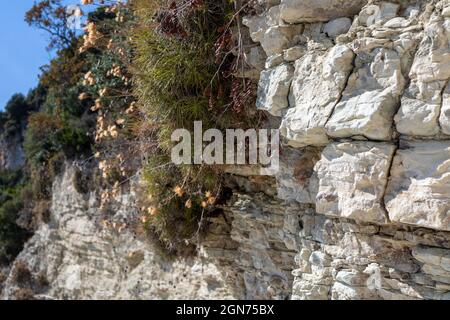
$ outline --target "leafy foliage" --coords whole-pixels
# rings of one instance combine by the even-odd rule
[[[35,96],[35,92],[32,90],[26,98],[23,94],[14,94],[7,103],[5,107],[5,111],[0,113],[0,132],[4,131],[3,132],[6,137],[21,133],[24,127],[31,112],[35,111],[36,106],[32,100]]]
[[[68,27],[68,20],[70,16],[65,7],[62,0],[42,0],[35,3],[31,9],[25,14],[25,21],[30,25],[47,32],[50,36],[50,41],[48,49],[56,49],[60,50],[69,46],[76,40],[76,31]]]
[[[28,232],[17,225],[16,221],[19,217],[19,213],[23,209],[24,205],[21,195],[21,193],[25,186],[23,176],[21,171],[4,171],[0,173],[0,263],[9,263],[21,251],[23,244],[29,236]]]

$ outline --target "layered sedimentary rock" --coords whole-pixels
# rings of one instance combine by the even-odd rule
[[[282,19],[289,23],[293,23],[329,21],[329,20],[345,16],[350,16],[357,13],[365,3],[365,0],[287,0],[281,0],[280,10]]]
[[[271,13],[280,13],[281,24],[303,25],[303,32],[292,39],[297,41],[277,55],[268,52],[266,67],[276,61],[277,65],[293,64],[294,69],[288,97],[288,106],[281,109],[270,103],[258,107],[280,117],[280,129],[286,146],[282,156],[280,173],[276,176],[279,199],[314,204],[315,215],[301,218],[303,229],[300,235],[292,297],[300,299],[448,299],[450,273],[446,265],[450,254],[448,250],[450,209],[449,161],[450,121],[449,91],[450,35],[450,3],[446,1],[347,1],[345,6],[339,1],[304,1],[298,0],[267,4]],[[287,97],[275,96],[280,100]]]
[[[388,179],[388,175],[395,149],[392,144],[365,142],[346,142],[348,143],[331,144],[323,151],[321,160],[317,163],[316,168],[319,180],[319,187],[316,199],[316,209],[317,213],[333,216],[339,216],[369,222],[382,223],[386,221],[386,214],[383,204],[383,198]]]
[[[222,215],[208,218],[209,232],[202,241],[198,255],[184,257],[169,257],[159,248],[142,234],[135,233],[133,227],[139,219],[134,182],[130,191],[124,191],[114,199],[115,203],[109,214],[102,211],[99,205],[99,198],[97,192],[81,193],[77,187],[77,165],[67,164],[63,175],[57,178],[53,186],[53,196],[50,221],[39,228],[27,244],[13,265],[9,276],[4,285],[3,298],[14,300],[21,289],[33,289],[36,298],[47,299],[286,299],[290,297],[293,278],[295,248],[299,230],[298,215],[311,210],[310,206],[292,203],[287,205],[259,191],[274,188],[271,184],[263,185],[247,182],[241,186],[239,181],[234,183],[236,190],[243,190],[242,194],[237,191]],[[18,282],[15,277],[16,269],[25,264],[33,276],[44,278],[48,284],[39,288],[34,284]]]
[[[208,234],[199,244],[201,249],[195,258],[168,260],[157,253],[153,246],[125,231],[107,230],[95,220],[100,214],[94,195],[78,194],[71,186],[70,170],[54,184],[52,222],[41,227],[20,256],[35,274],[43,273],[49,278],[49,286],[43,294],[53,298],[149,298],[346,299],[450,299],[450,48],[449,44],[450,2],[441,0],[342,1],[275,0],[258,2],[266,9],[242,19],[249,33],[244,54],[251,75],[259,80],[257,107],[278,118],[273,123],[280,128],[284,144],[280,157],[280,169],[273,179],[251,176],[256,170],[235,170],[229,181],[234,194],[220,216],[210,217]],[[119,227],[125,218],[133,217],[133,192],[124,192],[117,208],[108,219]],[[4,296],[12,298],[17,287],[11,274],[5,285]]]
[[[443,98],[443,92],[450,77],[450,54],[449,49],[450,27],[450,21],[442,16],[437,15],[432,17],[430,22],[425,26],[424,35],[415,55],[414,60],[409,76],[411,83],[402,99],[401,107],[395,119],[398,131],[403,134],[417,136],[432,136],[440,133],[439,121],[443,121],[445,127],[445,114],[439,119],[441,110],[445,113]]]
[[[30,284],[17,283],[12,275],[19,262],[25,263],[32,273],[44,275],[50,285],[37,296],[46,299],[140,299],[199,298],[233,298],[233,294],[223,287],[223,278],[218,270],[199,259],[179,259],[171,261],[159,254],[155,247],[126,230],[123,224],[131,224],[136,213],[135,194],[127,193],[120,196],[113,216],[109,217],[100,212],[98,198],[93,194],[80,194],[75,186],[75,166],[67,166],[64,174],[55,181],[53,189],[52,211],[50,222],[41,226],[19,256],[12,270],[10,278],[6,281],[3,298],[14,299],[18,290]]]
[[[416,225],[434,229],[450,231],[450,141],[414,141],[402,143],[401,147],[397,152],[390,172],[391,176],[386,195],[386,206],[392,221]]]
[[[345,45],[334,47],[328,51],[309,52],[295,62],[295,73],[290,94],[290,105],[293,107],[288,110],[286,115],[283,119],[282,130],[283,135],[286,136],[291,146],[321,145],[325,145],[329,142],[326,132],[325,125],[328,119],[331,115],[337,103],[341,98],[342,92],[346,85],[349,74],[353,67],[354,52]]]

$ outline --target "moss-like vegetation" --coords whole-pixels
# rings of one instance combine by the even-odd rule
[[[257,118],[248,112],[252,105],[251,97],[237,96],[246,90],[245,85],[250,85],[243,80],[235,78],[236,63],[232,52],[235,46],[229,29],[232,23],[233,9],[233,2],[217,0],[193,1],[174,1],[167,8],[162,1],[143,1],[135,1],[134,9],[138,17],[138,24],[133,33],[133,40],[136,50],[134,63],[135,91],[145,121],[153,125],[143,138],[152,147],[149,151],[144,173],[147,191],[144,201],[147,214],[144,220],[149,231],[157,234],[162,242],[171,250],[183,249],[185,245],[194,242],[205,226],[204,219],[223,199],[223,177],[219,169],[209,166],[176,166],[170,162],[170,152],[173,144],[170,138],[173,131],[180,128],[193,130],[194,121],[202,121],[204,130],[211,128],[219,129],[257,127]]]

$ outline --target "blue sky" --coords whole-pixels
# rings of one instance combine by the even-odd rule
[[[0,52],[0,109],[2,109],[13,93],[26,93],[38,83],[39,67],[47,63],[50,59],[50,54],[46,51],[47,37],[43,32],[28,26],[24,20],[25,13],[33,4],[34,0],[16,0],[4,2],[0,11],[0,37],[2,44]]]
[[[2,110],[9,99],[15,93],[20,93],[27,94],[29,90],[37,85],[40,72],[40,67],[48,63],[51,59],[51,54],[46,49],[48,42],[48,37],[44,32],[29,26],[24,20],[25,12],[33,6],[35,0],[14,0],[3,3],[0,12],[0,39],[1,43],[0,52],[0,110]],[[80,4],[80,0],[65,0],[64,4]]]

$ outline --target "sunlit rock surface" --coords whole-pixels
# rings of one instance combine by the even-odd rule
[[[273,178],[255,177],[255,171],[238,168],[228,170],[234,195],[223,208],[223,215],[211,217],[208,235],[200,243],[201,250],[196,257],[169,260],[158,252],[153,245],[126,231],[107,229],[102,226],[95,194],[85,195],[77,193],[71,185],[71,166],[54,184],[51,222],[41,227],[17,259],[25,261],[34,274],[45,273],[50,286],[41,294],[48,298],[159,299],[177,298],[182,299],[244,298],[249,299],[450,299],[450,33],[450,2],[442,0],[343,1],[339,0],[260,0],[255,14],[243,17],[242,24],[248,28],[249,42],[244,55],[252,78],[259,80],[257,107],[278,118],[274,126],[280,128],[283,140],[279,171]],[[133,217],[134,192],[125,190],[111,218],[117,227],[124,217]],[[11,274],[5,284],[4,297],[12,298],[17,287]]]

